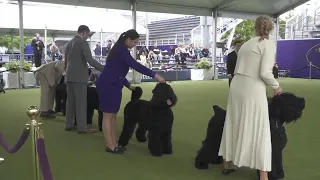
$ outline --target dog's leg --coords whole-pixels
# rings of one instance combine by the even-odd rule
[[[173,152],[172,147],[172,143],[171,139],[172,139],[171,135],[172,131],[171,133],[172,130],[169,131],[161,133],[161,137],[162,147],[163,154],[171,154],[173,153],[172,150]]]
[[[61,112],[61,111],[62,107],[61,109],[62,103],[61,92],[58,90],[56,90],[55,106],[55,112]]]
[[[99,110],[98,111],[98,123],[99,131],[104,131],[102,130],[103,116],[103,112]]]
[[[62,108],[63,116],[66,116],[66,106],[67,98],[67,94],[64,94],[63,98],[62,102],[63,100],[62,104]]]
[[[282,179],[284,178],[283,159],[283,150],[285,147],[287,143],[287,139],[286,134],[281,134],[273,132],[271,132],[272,136],[272,171],[268,174],[269,178],[269,180],[275,180]]]
[[[135,133],[136,135],[136,139],[137,137],[138,142],[145,142],[147,141],[146,134],[147,131],[146,128],[139,124],[137,129]]]
[[[93,121],[92,118],[93,120],[94,110],[92,107],[87,107],[87,123],[88,125],[92,125]]]
[[[119,145],[125,147],[128,143],[131,138],[133,133],[135,129],[135,127],[137,123],[134,117],[130,118],[129,117],[125,117],[124,120],[124,122],[121,134],[119,138],[118,143]]]
[[[150,152],[153,156],[162,156],[162,148],[161,135],[158,129],[156,128],[151,128],[150,130],[149,128],[148,135],[149,135],[148,142],[148,148]]]

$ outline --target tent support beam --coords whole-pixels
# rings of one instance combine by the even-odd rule
[[[19,5],[19,29],[20,47],[20,64],[19,81],[19,87],[21,90],[24,86],[24,69],[23,71],[24,65],[24,36],[23,19],[23,0],[20,0],[18,1]]]

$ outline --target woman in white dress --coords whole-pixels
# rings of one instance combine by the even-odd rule
[[[268,180],[268,176],[267,172],[271,172],[271,141],[267,100],[266,93],[266,87],[269,86],[273,88],[276,95],[281,93],[281,89],[278,82],[273,75],[272,70],[276,55],[276,49],[275,42],[269,39],[269,35],[273,28],[273,22],[271,18],[267,16],[259,16],[255,22],[255,26],[256,36],[243,44],[238,53],[238,57],[235,71],[235,75],[230,87],[227,108],[227,113],[219,153],[224,159],[224,167],[223,174],[227,175],[235,170],[234,166],[239,167],[244,166],[260,170],[260,180]]]

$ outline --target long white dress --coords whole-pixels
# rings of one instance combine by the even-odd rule
[[[276,52],[275,42],[270,40],[264,40],[259,42],[260,37],[255,37],[243,44],[238,53],[238,57],[235,71],[235,75],[231,83],[228,99],[227,112],[219,154],[221,156],[223,156],[226,161],[232,161],[238,168],[243,166],[264,171],[271,171],[271,140],[268,110],[268,106],[266,94],[266,89],[267,85],[275,89],[279,87],[279,84],[274,77],[272,73],[272,69],[275,62]]]

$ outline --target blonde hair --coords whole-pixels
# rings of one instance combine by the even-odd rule
[[[269,37],[270,32],[273,30],[273,21],[271,17],[263,15],[258,17],[255,22],[255,27],[256,35],[260,36],[259,42],[265,39],[268,39]]]

